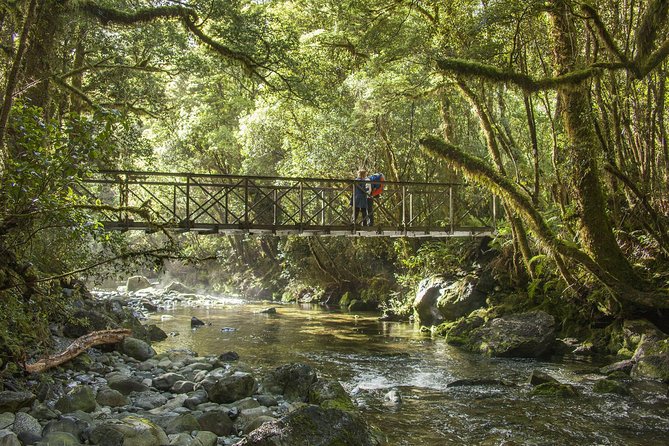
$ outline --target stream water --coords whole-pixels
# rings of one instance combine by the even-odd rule
[[[635,383],[632,388],[632,396],[600,395],[592,392],[593,383],[602,377],[596,373],[599,364],[575,358],[552,361],[489,358],[462,352],[439,339],[433,339],[409,323],[379,322],[375,314],[357,314],[301,305],[278,305],[276,315],[257,313],[268,304],[251,303],[224,297],[216,305],[194,308],[177,308],[152,315],[149,319],[168,333],[179,333],[155,345],[158,352],[176,348],[188,348],[201,355],[218,354],[232,350],[238,352],[241,360],[259,369],[269,369],[291,362],[303,362],[312,365],[321,376],[339,380],[350,393],[367,419],[386,434],[391,445],[669,445],[669,403],[666,386],[658,383]],[[530,388],[526,383],[531,372],[536,369],[543,371],[563,382],[573,384],[581,395],[577,398],[568,399],[530,396]],[[453,386],[448,384],[463,379],[500,379],[504,384]],[[195,316],[211,325],[190,330],[190,316]],[[402,400],[399,404],[387,401],[386,395],[392,390],[398,391]]]

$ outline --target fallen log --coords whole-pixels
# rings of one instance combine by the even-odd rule
[[[105,330],[92,332],[78,338],[74,341],[62,352],[37,361],[30,364],[24,364],[24,369],[30,373],[38,373],[60,365],[76,357],[91,347],[104,344],[111,344],[120,342],[125,338],[131,336],[132,332],[128,329],[115,329],[111,330]]]

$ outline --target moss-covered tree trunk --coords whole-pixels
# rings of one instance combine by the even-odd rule
[[[621,282],[636,287],[641,283],[617,243],[607,212],[607,205],[599,174],[600,167],[598,163],[600,148],[594,128],[594,120],[589,100],[588,83],[562,84],[558,89],[559,100],[562,106],[561,115],[567,136],[568,144],[566,156],[572,173],[571,180],[579,221],[579,230],[580,242],[584,248],[603,269]],[[551,14],[553,29],[555,65],[559,75],[577,71],[580,67],[578,39],[570,11],[565,0],[553,0]]]

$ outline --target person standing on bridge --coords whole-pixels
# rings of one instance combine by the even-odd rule
[[[368,181],[366,170],[360,169],[358,171],[352,199],[352,203],[355,209],[354,214],[354,224],[357,224],[359,215],[362,214],[362,226],[368,226],[369,222],[368,211],[368,196],[369,198],[368,184],[362,182]]]

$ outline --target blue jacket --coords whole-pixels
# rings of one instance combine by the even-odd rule
[[[355,189],[354,200],[354,204],[356,208],[368,208],[367,200],[368,196],[367,189],[367,184],[363,183],[356,183]],[[366,181],[368,178],[356,178],[356,181]]]

